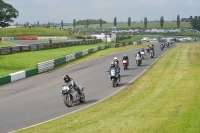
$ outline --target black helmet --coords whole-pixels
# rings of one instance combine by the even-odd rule
[[[66,81],[69,81],[70,77],[68,75],[64,75],[63,79]]]

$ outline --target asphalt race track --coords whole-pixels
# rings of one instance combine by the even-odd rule
[[[138,50],[134,50],[112,54],[104,57],[99,58],[89,61],[67,67],[38,75],[25,79],[14,82],[0,87],[0,131],[1,133],[13,131],[46,121],[74,111],[82,108],[92,104],[114,93],[124,86],[128,84],[129,82],[140,74],[159,57],[175,45],[170,45],[170,48],[165,48],[162,52],[159,48],[159,45],[155,45],[155,58],[150,58],[148,54],[140,67],[138,67],[135,62],[135,55]],[[70,75],[75,81],[77,85],[81,85],[86,87],[84,92],[86,97],[86,102],[82,104],[76,104],[72,107],[69,108],[65,106],[60,92],[63,82],[62,78],[64,74]],[[120,61],[125,53],[129,56],[130,64],[128,70],[122,70],[122,64],[120,64],[121,68],[121,81],[119,85],[115,88],[113,88],[109,79],[107,71],[109,67],[111,62],[116,55]]]

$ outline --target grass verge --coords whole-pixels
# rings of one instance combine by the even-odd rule
[[[173,132],[171,133],[182,132],[195,133],[200,132],[200,99],[200,84],[199,80],[200,74],[200,63],[199,59],[200,55],[200,44],[196,43],[191,44],[180,44],[156,62],[148,72],[123,91],[108,99],[94,106],[64,117],[41,125],[24,130],[18,131],[21,133],[25,133],[29,132],[34,133],[46,133],[57,132],[62,133],[66,132],[71,133],[92,133],[96,132],[107,133],[119,133],[123,132],[128,133],[142,133],[147,132],[166,133]]]
[[[7,42],[1,41],[0,44],[0,48],[3,47],[13,46],[17,46],[17,44],[12,44]]]
[[[15,54],[5,55],[0,55],[0,75],[10,74],[11,73],[23,70],[37,66],[37,63],[62,57],[66,55],[84,50],[98,46],[109,44],[111,47],[113,43],[99,43],[97,44],[85,45],[81,45],[77,46],[69,47],[54,49],[45,50],[28,52],[19,53]],[[72,61],[61,66],[61,67],[70,64],[78,62],[80,59],[80,61],[89,59],[94,58],[99,56],[99,54],[104,55],[109,54],[112,52],[136,48],[138,47],[142,47],[144,45],[138,45],[136,46],[132,46],[124,48],[113,48],[100,51],[100,53],[98,52],[96,52],[83,58],[81,58],[77,60]]]

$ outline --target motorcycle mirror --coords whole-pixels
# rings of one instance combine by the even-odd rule
[[[109,72],[109,70],[105,71],[108,72]]]

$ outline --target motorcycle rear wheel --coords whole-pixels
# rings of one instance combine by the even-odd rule
[[[83,92],[81,92],[82,97],[81,97],[79,101],[82,103],[86,102],[85,101],[85,96]]]

